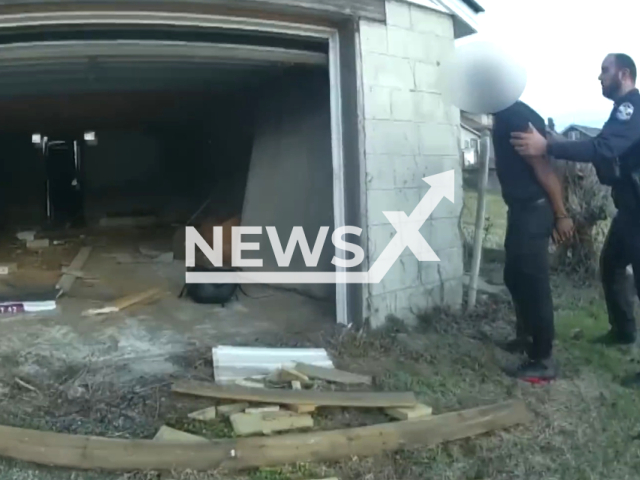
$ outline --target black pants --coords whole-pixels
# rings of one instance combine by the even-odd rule
[[[537,360],[546,359],[551,356],[554,337],[554,314],[550,283],[549,244],[554,226],[554,214],[546,199],[535,203],[519,204],[509,204],[505,245],[506,259],[504,273],[504,281],[512,297],[516,312],[518,337],[531,337],[532,345],[528,354],[531,359]]]
[[[611,225],[601,253],[600,264],[601,278],[611,327],[613,332],[620,336],[627,337],[636,337],[636,325],[634,311],[633,287],[626,272],[626,268],[631,265],[633,269],[636,293],[640,296],[640,216],[619,211],[613,220]]]

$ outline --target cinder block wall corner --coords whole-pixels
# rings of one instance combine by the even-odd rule
[[[366,285],[364,295],[364,315],[373,327],[382,326],[391,315],[410,323],[416,320],[415,314],[440,305],[460,307],[463,295],[463,246],[458,224],[463,202],[462,177],[459,145],[460,111],[445,102],[438,88],[438,75],[441,64],[454,50],[453,18],[446,14],[407,2],[388,0],[386,4],[387,16],[386,24],[361,19],[359,26],[364,110],[366,189],[368,225],[366,252],[370,266],[394,236],[396,231],[381,212],[397,210],[410,214],[430,188],[421,178],[454,169],[456,182],[455,203],[444,198],[420,231],[440,258],[440,262],[419,262],[410,250],[406,249],[380,284]]]

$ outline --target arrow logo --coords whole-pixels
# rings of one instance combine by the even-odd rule
[[[422,227],[442,200],[446,198],[453,203],[455,188],[454,169],[421,179],[431,187],[410,215],[400,211],[387,211],[383,213],[396,230],[396,234],[367,272],[347,272],[343,271],[329,272],[248,272],[244,271],[208,272],[186,272],[186,283],[312,283],[316,284],[357,283],[380,283],[407,246],[419,261],[440,261],[438,256],[420,233]]]
[[[393,225],[397,232],[392,240],[378,258],[367,273],[367,283],[379,283],[398,259],[407,246],[419,261],[439,261],[439,258],[424,238],[419,231],[443,198],[446,198],[453,203],[455,190],[454,169],[443,173],[423,178],[423,181],[432,186],[408,218],[406,213],[401,211],[383,212],[389,221]]]

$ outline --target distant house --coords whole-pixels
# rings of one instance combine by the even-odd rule
[[[487,115],[475,115],[465,112],[461,112],[461,118],[460,122],[461,130],[461,148],[463,153],[464,163],[464,168],[477,168],[477,164],[479,159],[479,152],[481,132],[486,129],[490,129],[492,124],[491,117]],[[490,162],[490,168],[495,167],[495,162],[492,154]]]
[[[571,124],[563,130],[560,134],[564,137],[570,140],[581,140],[586,139],[593,138],[599,134],[601,130],[600,128],[589,127],[575,124]]]
[[[461,120],[461,147],[463,154],[464,164],[464,168],[477,165],[479,150],[480,133],[467,125]]]
[[[492,128],[492,117],[488,115],[475,115],[465,112],[461,112],[461,118],[460,122],[461,130],[461,147],[463,154],[464,163],[463,167],[464,179],[464,183],[467,188],[475,189],[478,184],[478,167],[481,131]],[[491,143],[489,161],[488,188],[491,191],[500,191],[500,185],[497,177],[493,145]]]

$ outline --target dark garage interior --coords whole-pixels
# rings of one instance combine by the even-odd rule
[[[195,226],[217,224],[238,216],[243,224],[274,225],[285,243],[294,225],[303,225],[310,243],[315,241],[320,225],[333,226],[333,209],[329,83],[326,55],[317,44],[309,51],[251,45],[193,43],[149,40],[58,40],[43,44],[5,44],[0,47],[0,221],[3,237],[0,262],[17,263],[19,280],[6,280],[0,295],[16,297],[33,288],[33,278],[48,288],[73,261],[80,247],[91,243],[93,250],[87,266],[94,264],[102,280],[118,272],[105,292],[98,296],[95,281],[84,294],[82,282],[76,282],[73,296],[105,301],[152,286],[148,252],[173,255],[160,277],[175,279],[170,289],[176,295],[184,281],[184,258],[176,241],[187,222]],[[331,317],[335,318],[335,287],[305,285],[289,286],[299,294],[328,304]],[[331,241],[327,241],[317,269],[333,269]],[[33,240],[46,239],[50,243],[31,247],[15,235],[27,231]],[[275,266],[275,261],[264,251],[264,267]],[[296,250],[291,268],[301,261]],[[121,274],[137,286],[126,286]]]

